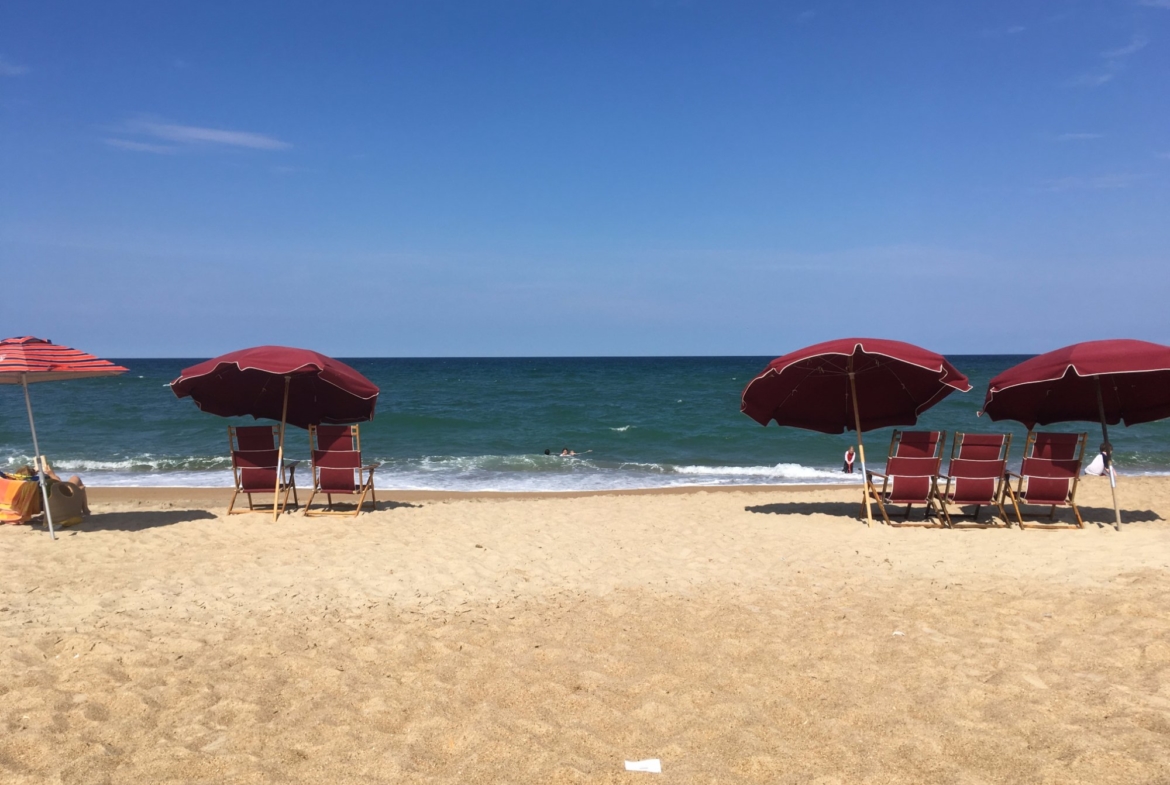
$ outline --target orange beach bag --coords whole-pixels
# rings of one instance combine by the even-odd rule
[[[0,523],[17,524],[26,523],[35,515],[41,512],[41,501],[38,483],[31,479],[10,478],[0,475]]]

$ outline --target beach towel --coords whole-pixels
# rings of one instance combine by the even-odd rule
[[[0,475],[0,523],[15,524],[27,523],[33,516],[41,512],[41,500],[38,483],[34,477],[15,475]]]

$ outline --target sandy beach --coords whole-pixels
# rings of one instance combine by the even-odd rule
[[[749,782],[788,783],[1150,783],[1170,781],[1170,478],[1124,478],[1124,530],[1114,532],[1107,484],[1088,477],[1080,488],[1086,531],[869,529],[855,518],[859,491],[837,488],[699,490],[657,493],[506,496],[380,492],[380,511],[355,518],[224,516],[228,493],[222,490],[96,489],[93,516],[52,543],[38,528],[0,527],[0,779],[7,783]],[[626,773],[622,761],[660,757],[663,774]]]

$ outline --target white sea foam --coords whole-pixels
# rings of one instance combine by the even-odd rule
[[[571,458],[540,455],[484,455],[476,456],[433,456],[386,459],[376,473],[377,487],[386,489],[450,491],[571,491],[616,490],[663,487],[816,484],[821,485],[860,484],[861,474],[847,475],[830,468],[791,463],[742,466],[609,461],[590,454]],[[232,483],[229,460],[224,456],[182,457],[145,454],[114,460],[59,459],[52,464],[62,474],[80,473],[90,486],[229,487]],[[0,457],[0,465],[18,465],[31,462],[31,457],[9,454]],[[308,462],[302,462],[297,473],[298,485],[307,486],[310,482]],[[1170,472],[1132,470],[1126,474],[1166,476]]]
[[[646,462],[610,462],[586,456],[572,458],[538,455],[484,455],[480,456],[432,456],[408,459],[389,459],[377,470],[377,486],[386,489],[451,491],[558,491],[615,490],[663,487],[857,483],[861,477],[787,462],[773,466],[719,466],[677,465]],[[165,464],[179,460],[140,456],[122,461],[60,461],[55,467],[63,471],[83,473],[87,483],[94,486],[230,487],[232,475],[224,464],[198,469],[176,466],[167,469]],[[302,465],[297,485],[306,485],[310,482],[307,466]]]
[[[626,432],[635,426],[629,425],[619,427],[612,427],[608,429],[615,432]]]

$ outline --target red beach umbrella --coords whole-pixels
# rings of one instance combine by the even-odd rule
[[[813,345],[777,358],[743,390],[741,411],[764,426],[774,420],[777,424],[833,434],[853,430],[858,433],[858,453],[865,474],[865,454],[860,433],[884,427],[915,424],[919,415],[956,390],[966,392],[972,388],[966,377],[940,355],[908,343],[878,339],[848,338]],[[865,494],[867,521],[872,527],[869,494]]]
[[[1030,430],[1036,426],[1069,421],[1088,421],[1101,423],[1104,444],[1109,445],[1107,426],[1124,422],[1127,426],[1170,417],[1170,347],[1143,341],[1123,339],[1082,342],[1031,358],[999,374],[989,383],[983,410],[993,421],[1018,420]],[[1106,448],[1115,512],[1115,528],[1120,529],[1120,512],[1116,494],[1116,480],[1112,465],[1111,448]]]
[[[318,424],[346,424],[373,419],[379,388],[353,368],[337,360],[313,351],[282,346],[261,346],[229,353],[184,369],[170,386],[178,398],[191,397],[201,410],[221,416],[247,416],[280,420],[279,455],[282,460],[286,422],[303,428]],[[280,512],[274,508],[274,521]]]
[[[29,336],[3,339],[0,343],[0,384],[20,384],[23,388],[34,448],[34,465],[38,473],[50,536],[55,539],[37,436],[28,388],[30,383],[111,376],[125,373],[128,369],[78,350],[54,344],[50,341]]]

